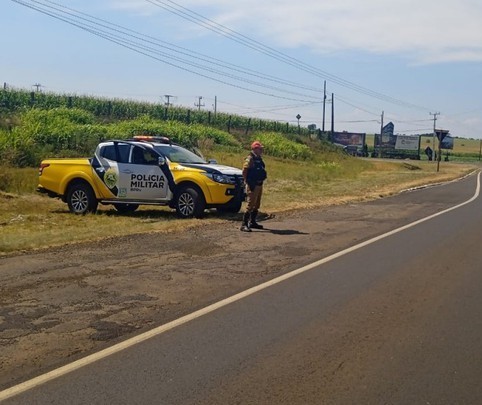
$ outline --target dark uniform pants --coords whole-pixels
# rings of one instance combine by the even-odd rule
[[[246,211],[249,212],[258,211],[260,207],[262,193],[263,189],[263,185],[257,185],[252,191],[248,186],[247,198],[247,202]]]

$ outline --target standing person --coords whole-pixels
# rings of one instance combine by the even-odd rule
[[[251,146],[251,152],[244,161],[243,168],[243,177],[246,185],[247,197],[247,204],[243,219],[243,223],[240,230],[246,232],[251,232],[251,229],[263,229],[263,226],[257,223],[256,220],[261,201],[264,180],[267,178],[267,173],[265,168],[265,164],[262,158],[263,146],[259,141],[254,141]]]
[[[430,146],[428,146],[425,148],[425,152],[427,156],[429,161],[432,161],[432,157],[433,153],[432,148],[431,150]]]

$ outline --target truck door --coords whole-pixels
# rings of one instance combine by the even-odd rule
[[[158,155],[149,149],[138,145],[131,145],[129,157],[127,162],[118,162],[119,172],[119,187],[118,198],[139,201],[166,201],[168,197],[168,182],[158,163]]]

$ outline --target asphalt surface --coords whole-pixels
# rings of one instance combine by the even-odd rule
[[[236,301],[173,329],[5,400],[5,404],[321,404],[482,404],[482,294],[482,261],[480,254],[482,231],[482,200],[478,198],[468,204],[341,255],[309,270]],[[395,197],[398,209],[403,209],[404,204],[423,204],[427,216],[465,201],[474,195],[477,182],[476,175],[465,180]],[[366,239],[356,241],[345,247],[350,249]]]

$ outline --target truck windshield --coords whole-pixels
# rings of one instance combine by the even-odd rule
[[[154,147],[156,151],[165,156],[172,162],[177,163],[194,163],[203,164],[207,163],[206,161],[194,153],[188,150],[178,146],[172,145],[160,145]]]

